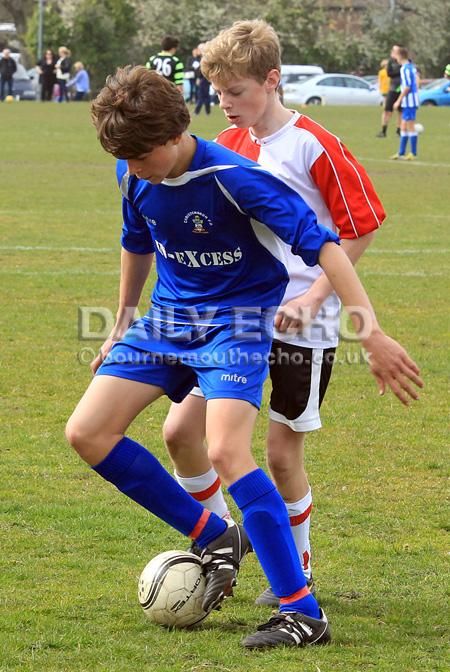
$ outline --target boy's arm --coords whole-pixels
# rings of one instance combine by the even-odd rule
[[[276,256],[278,251],[276,237],[291,245],[292,252],[301,256],[308,266],[321,265],[336,292],[349,312],[360,340],[371,354],[371,369],[378,383],[382,395],[387,383],[404,405],[408,403],[408,395],[416,400],[417,394],[408,382],[408,378],[421,388],[423,383],[418,374],[419,370],[401,346],[383,333],[377,322],[375,314],[367,295],[348,257],[338,246],[339,239],[332,231],[318,224],[315,215],[299,195],[282,182],[262,169],[252,168],[239,168],[234,175],[232,170],[224,170],[216,179],[224,193],[242,213],[247,213],[253,220],[253,227],[260,222],[261,227],[256,226],[255,232],[261,242]],[[364,314],[366,331],[361,330],[361,310]],[[271,236],[267,235],[264,226],[272,232]]]
[[[91,364],[91,369],[94,374],[108,354],[115,342],[120,341],[134,320],[142,291],[151,269],[154,253],[144,254],[135,254],[122,247],[121,256],[121,271],[119,297],[119,303],[114,326],[110,334],[101,347],[99,353]]]
[[[393,109],[398,110],[400,107],[402,100],[407,96],[411,89],[411,87],[407,86],[403,88],[399,96],[393,106]]]
[[[154,245],[146,222],[134,205],[133,198],[136,180],[128,175],[126,162],[118,161],[116,171],[117,180],[122,193],[122,207],[123,221],[121,241],[122,246],[121,257],[121,272],[119,296],[119,305],[114,326],[109,336],[101,347],[99,354],[91,364],[91,369],[94,374],[105,358],[115,342],[121,340],[127,330],[133,321],[142,291],[150,271],[154,254]]]
[[[275,326],[278,331],[283,332],[289,330],[300,331],[308,325],[316,316],[322,304],[334,290],[326,274],[322,273],[312,284],[307,291],[291,300],[279,307],[275,319]],[[353,265],[355,265],[375,237],[375,231],[364,235],[358,238],[341,240],[341,246],[349,258]]]
[[[320,252],[319,261],[334,289],[349,313],[358,335],[363,345],[368,352],[371,370],[377,381],[380,394],[384,394],[387,384],[403,404],[409,405],[409,398],[418,399],[418,394],[409,381],[421,388],[424,384],[419,375],[420,371],[415,363],[398,343],[384,334],[378,323],[375,313],[368,297],[347,255],[337,245],[325,243]]]

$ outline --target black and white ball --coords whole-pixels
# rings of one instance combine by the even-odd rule
[[[152,622],[171,627],[183,628],[191,626],[199,622],[208,615],[202,608],[202,602],[205,589],[205,578],[202,572],[201,560],[193,554],[177,550],[163,552],[151,560],[144,569],[139,579],[138,592],[139,602],[145,614]]]

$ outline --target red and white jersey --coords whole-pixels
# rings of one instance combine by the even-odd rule
[[[338,138],[310,118],[295,112],[287,124],[270,136],[260,139],[256,138],[249,129],[230,127],[219,134],[217,142],[257,162],[300,194],[316,214],[320,223],[339,233],[341,238],[356,238],[376,230],[384,220],[385,213],[367,173]],[[340,301],[334,293],[327,298],[312,325],[306,328],[302,334],[289,335],[275,331],[273,338],[306,347],[323,348],[334,347],[338,344]],[[292,254],[288,245],[286,245],[287,266],[290,278],[283,300],[283,304],[306,292],[322,271],[321,266],[309,267],[297,256]]]

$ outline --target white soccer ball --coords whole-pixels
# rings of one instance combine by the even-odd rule
[[[175,550],[163,552],[151,560],[144,569],[139,579],[138,592],[139,602],[145,614],[152,622],[171,627],[183,628],[191,626],[199,622],[208,615],[202,608],[202,602],[205,589],[205,578],[202,572],[202,567],[200,558],[188,552]]]
[[[425,130],[423,125],[420,123],[415,123],[415,131],[420,134],[421,133]]]

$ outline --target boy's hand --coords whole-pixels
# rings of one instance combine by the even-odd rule
[[[393,106],[394,111],[395,110],[398,110],[400,106],[400,102],[398,101],[396,101]]]
[[[116,342],[120,339],[110,337],[109,336],[100,348],[99,353],[93,360],[90,365],[91,372],[94,375],[107,356],[115,342]]]
[[[385,393],[386,385],[389,385],[394,393],[403,404],[408,406],[411,398],[417,400],[419,397],[418,393],[409,381],[413,382],[418,388],[423,388],[424,384],[419,375],[420,371],[417,365],[409,356],[402,346],[382,332],[378,331],[362,342],[368,353],[371,370],[377,381],[380,395]]]
[[[297,333],[301,332],[307,325],[311,323],[316,316],[323,300],[312,296],[312,292],[308,291],[302,295],[291,300],[279,307],[275,317],[274,324],[275,328],[280,332]]]

